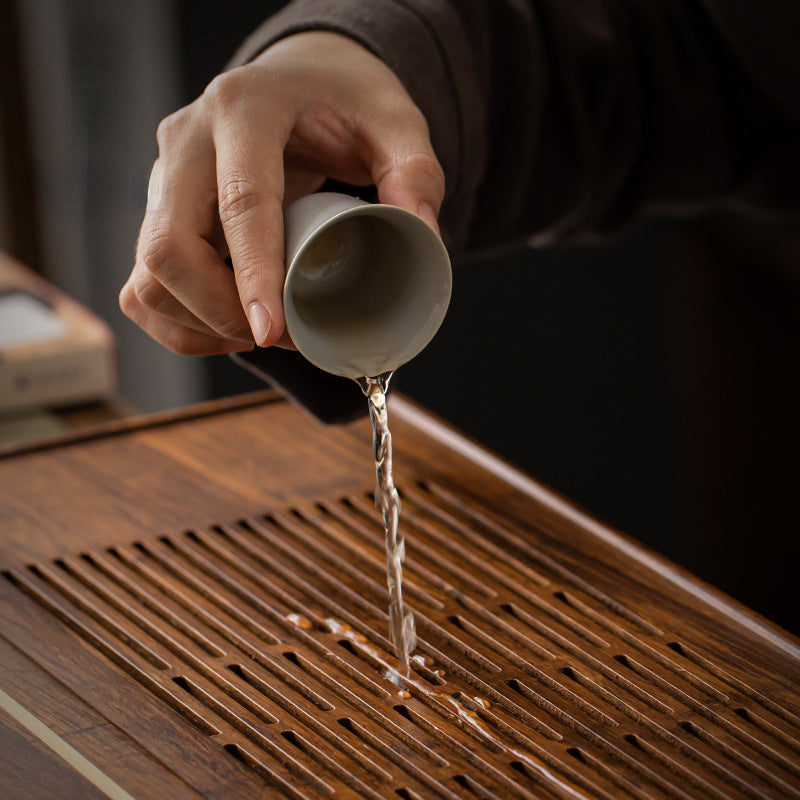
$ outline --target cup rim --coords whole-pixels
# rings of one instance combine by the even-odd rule
[[[363,216],[389,219],[398,215],[413,219],[413,224],[424,225],[429,243],[437,249],[437,254],[448,266],[446,283],[447,288],[443,311],[441,317],[427,341],[416,351],[394,364],[389,363],[387,371],[393,371],[416,356],[429,344],[445,317],[452,293],[452,274],[449,255],[446,246],[435,230],[419,215],[403,207],[382,203],[371,203],[355,198],[350,198],[355,205],[341,209],[325,220],[305,237],[303,242],[294,254],[290,264],[286,266],[283,291],[284,309],[287,332],[291,335],[288,316],[297,314],[293,303],[289,303],[290,294],[288,290],[290,275],[297,270],[303,255],[314,239],[322,233],[349,217]],[[292,337],[294,344],[307,360],[324,371],[331,372],[318,358],[308,355]],[[287,314],[286,309],[291,304],[292,314]],[[360,378],[365,376],[352,376],[348,374],[344,377]],[[338,371],[330,374],[343,374]],[[342,195],[343,200],[348,196]]]
[[[371,203],[355,198],[351,198],[357,205],[342,209],[327,219],[312,231],[315,237],[339,222],[344,218],[361,214],[380,217],[389,214],[393,215],[399,212],[426,226],[430,234],[440,247],[449,263],[449,255],[442,239],[428,224],[422,217],[408,209],[390,204],[380,203]],[[295,269],[298,262],[305,251],[310,245],[313,237],[309,234],[292,259],[292,263],[286,266],[286,278]],[[286,282],[284,282],[284,299],[286,290]],[[379,213],[374,215],[375,210]]]

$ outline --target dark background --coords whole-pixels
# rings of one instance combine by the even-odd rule
[[[524,251],[456,266],[452,306],[440,333],[427,350],[397,374],[394,386],[607,522],[642,541],[791,631],[800,632],[800,616],[793,586],[798,564],[798,496],[800,433],[797,411],[800,301],[796,264],[800,262],[796,223],[773,224],[711,218],[691,225],[665,221],[641,223],[601,246]],[[195,97],[225,64],[244,37],[282,3],[245,0],[223,13],[218,3],[180,1],[178,26],[186,103]],[[223,358],[206,360],[210,397],[258,388],[258,382]]]

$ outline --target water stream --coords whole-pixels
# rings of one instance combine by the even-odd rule
[[[402,588],[402,569],[405,556],[405,539],[399,531],[400,499],[394,484],[392,464],[392,438],[389,428],[386,398],[392,371],[378,376],[361,378],[358,382],[368,401],[373,431],[373,447],[377,481],[375,496],[376,507],[381,512],[384,524],[386,548],[386,574],[390,598],[389,611],[389,635],[402,668],[408,672],[411,655],[416,647],[416,634],[413,613],[405,611]]]

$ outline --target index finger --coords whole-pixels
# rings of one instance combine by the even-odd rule
[[[215,116],[213,131],[216,152],[219,214],[233,267],[240,299],[257,344],[267,346],[276,343],[284,333],[283,288],[285,276],[283,218],[282,204],[284,188],[283,153],[291,131],[292,122],[285,111],[271,110],[267,104],[257,106],[234,98],[235,110],[227,98],[216,98],[227,110]]]

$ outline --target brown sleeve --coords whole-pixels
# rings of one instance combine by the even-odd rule
[[[447,239],[457,250],[495,247],[536,235],[547,240],[604,233],[647,211],[693,211],[730,202],[758,208],[800,209],[800,48],[786,46],[792,31],[800,30],[800,1],[772,0],[768,14],[753,0],[408,0],[296,0],[256,31],[236,56],[243,63],[278,39],[302,30],[325,29],[347,34],[380,56],[398,75],[429,122],[434,147],[445,171],[448,189],[440,220]]]
[[[406,0],[297,0],[269,19],[246,40],[234,57],[233,64],[242,64],[252,59],[272,43],[291,34],[318,29],[342,33],[356,40],[378,56],[396,73],[427,120],[434,149],[447,177],[447,193],[441,216],[450,242],[457,246],[466,240],[469,221],[473,218],[477,175],[482,175],[486,137],[482,124],[486,114],[483,106],[484,90],[478,83],[478,72],[468,37],[461,18],[449,2]]]

